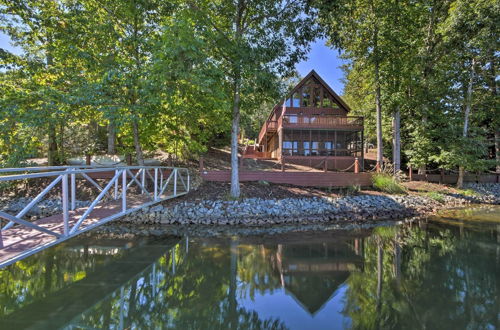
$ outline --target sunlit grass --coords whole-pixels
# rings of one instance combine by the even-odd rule
[[[373,186],[377,189],[384,192],[391,194],[406,194],[406,190],[393,176],[383,173],[378,173],[373,175],[372,180]]]
[[[444,195],[441,193],[433,191],[425,193],[425,197],[426,196],[440,203],[444,203],[445,201]]]

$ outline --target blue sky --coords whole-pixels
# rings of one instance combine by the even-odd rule
[[[313,69],[327,82],[334,91],[341,95],[343,94],[344,85],[342,81],[343,76],[343,72],[340,68],[341,65],[346,63],[346,61],[339,58],[339,54],[338,50],[334,50],[326,46],[324,40],[318,40],[312,44],[311,50],[308,55],[308,59],[297,64],[296,67],[301,76],[305,76]]]
[[[296,67],[301,76],[306,76],[313,68],[338,94],[342,95],[344,84],[342,83],[343,73],[340,67],[344,62],[343,60],[339,58],[339,54],[337,50],[334,50],[327,47],[324,40],[318,40],[313,43],[307,60],[298,63]],[[10,45],[10,39],[4,34],[0,33],[0,48],[6,49],[10,51],[16,52],[14,48]]]

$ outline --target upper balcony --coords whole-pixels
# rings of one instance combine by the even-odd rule
[[[350,116],[328,115],[323,114],[319,115],[299,114],[285,114],[284,116],[280,116],[277,120],[269,120],[263,125],[259,134],[258,140],[259,144],[267,133],[273,133],[277,132],[279,128],[308,129],[315,129],[346,130],[359,131],[363,130],[363,126],[364,122],[363,117],[357,116]]]
[[[296,114],[286,114],[280,118],[279,122],[283,128],[294,128],[317,129],[338,129],[361,130],[363,129],[363,117],[355,116],[322,115]]]

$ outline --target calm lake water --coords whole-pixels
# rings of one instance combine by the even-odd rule
[[[90,239],[76,239],[26,259],[0,271],[0,329],[40,328],[45,329],[165,329],[334,329],[338,328],[375,329],[500,329],[500,207],[487,207],[448,212],[441,217],[417,223],[351,231],[293,233],[264,237],[178,238],[122,240]]]

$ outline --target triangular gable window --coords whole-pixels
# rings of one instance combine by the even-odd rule
[[[338,104],[334,101],[333,95],[330,94],[326,88],[323,89],[322,107],[325,108],[340,108]]]
[[[285,105],[288,107],[321,108],[340,108],[338,104],[333,100],[335,100],[333,96],[316,77],[313,76],[308,79],[300,88],[296,90],[290,98],[286,100]]]

